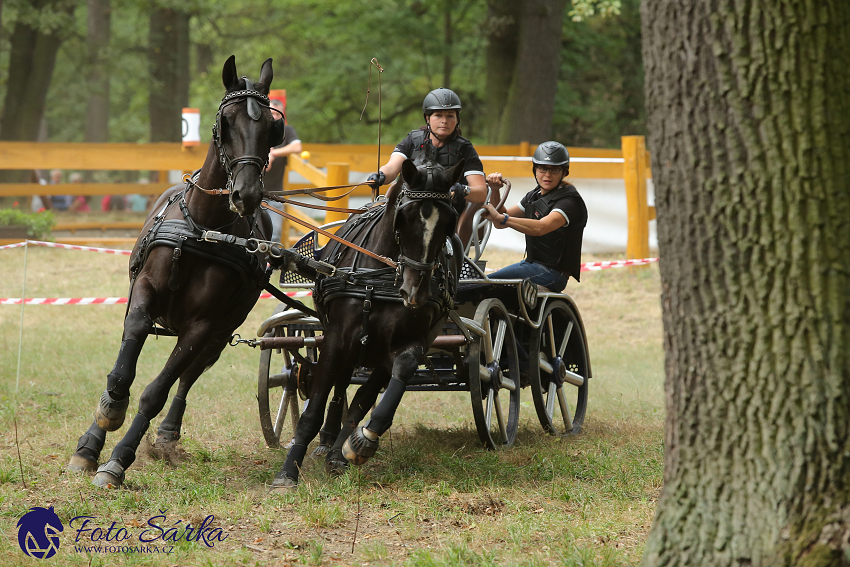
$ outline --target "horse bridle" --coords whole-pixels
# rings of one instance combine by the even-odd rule
[[[269,106],[270,101],[267,96],[254,89],[253,83],[246,77],[242,77],[246,85],[246,89],[227,93],[220,103],[213,128],[213,140],[217,149],[220,164],[224,169],[227,176],[226,188],[212,191],[221,194],[228,194],[232,188],[235,178],[245,165],[256,165],[259,170],[261,185],[263,180],[264,171],[268,163],[268,156],[262,158],[255,156],[242,156],[231,159],[228,155],[221,137],[221,125],[220,118],[225,108],[244,99],[247,99],[247,111],[252,120],[259,120],[261,113],[260,109],[261,105],[281,114],[280,120],[283,119],[283,113]],[[233,170],[242,165],[237,171]]]
[[[428,200],[433,201],[435,206],[447,208],[452,214],[456,220],[459,212],[449,204],[453,197],[451,192],[434,191],[433,170],[436,167],[432,164],[425,165],[427,172],[425,191],[413,191],[405,181],[399,196],[399,204],[396,208],[393,220],[393,228],[400,253],[398,259],[397,273],[401,274],[404,266],[408,266],[422,273],[424,277],[429,277],[438,263],[439,253],[435,254],[435,259],[431,262],[422,262],[411,259],[404,253],[399,232],[396,227],[399,212],[405,207],[417,201]],[[405,202],[401,201],[406,198]]]

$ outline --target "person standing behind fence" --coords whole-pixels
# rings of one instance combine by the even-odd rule
[[[302,144],[295,129],[287,122],[285,126],[284,139],[282,144],[271,149],[269,155],[269,162],[264,175],[264,189],[271,191],[281,191],[288,161],[288,155],[302,152]],[[283,220],[282,216],[272,211],[269,211],[273,226],[272,241],[281,242],[281,235]],[[284,104],[279,99],[271,99],[270,107],[277,110],[282,114],[284,110]],[[282,208],[284,204],[274,203],[277,208]]]
[[[567,149],[559,142],[551,141],[539,145],[532,156],[533,172],[538,186],[523,197],[518,205],[498,210],[490,204],[484,206],[485,211],[482,217],[491,221],[497,229],[511,228],[526,235],[526,259],[489,274],[489,279],[516,279],[529,278],[532,282],[557,293],[564,289],[570,276],[579,282],[581,248],[584,228],[587,222],[587,211],[584,201],[574,186],[565,180],[569,172],[569,155]],[[488,174],[487,181],[491,188],[499,188],[504,184],[501,173]]]
[[[69,195],[51,195],[51,202],[54,209],[60,211],[65,211],[69,209],[73,198]],[[50,173],[50,185],[57,185],[62,184],[62,170],[58,169],[53,169]]]
[[[73,196],[73,200],[69,208],[69,210],[76,212],[90,212],[91,210],[87,200],[86,196],[82,195]],[[70,173],[69,180],[70,184],[82,184],[83,180],[82,174],[78,172]]]

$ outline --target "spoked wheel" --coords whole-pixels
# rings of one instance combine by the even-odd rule
[[[470,346],[466,364],[474,418],[480,439],[490,450],[510,446],[515,439],[518,428],[520,395],[518,351],[511,322],[505,307],[500,300],[491,298],[484,301],[477,308],[474,321],[484,330],[484,336],[473,334],[474,339]]]
[[[561,436],[580,433],[585,415],[590,374],[590,362],[582,326],[574,308],[564,301],[556,300],[546,306],[541,326],[532,336],[529,352],[529,374],[531,389],[536,411],[541,424],[548,433]]]
[[[290,353],[284,349],[279,350],[271,349],[261,351],[259,370],[258,391],[258,403],[261,428],[268,447],[279,448],[288,412],[291,420],[291,428],[286,441],[294,434],[300,414],[298,399],[298,386],[307,382],[312,371],[312,365],[317,359],[317,348],[306,348],[306,355],[299,355],[303,361],[294,360]],[[278,326],[268,331],[264,337],[305,335],[314,336],[314,331],[291,331],[287,326]]]

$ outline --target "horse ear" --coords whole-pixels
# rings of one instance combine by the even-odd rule
[[[415,177],[418,170],[412,159],[406,158],[402,165],[402,176],[405,182],[411,183]]]
[[[259,83],[263,86],[260,90],[263,94],[267,95],[269,91],[273,78],[272,58],[268,58],[262,65],[259,79]]]
[[[226,61],[223,68],[222,77],[223,83],[227,91],[230,91],[238,89],[239,79],[237,72],[235,61],[235,55],[231,55]]]
[[[465,168],[465,157],[460,162],[453,167],[449,172],[449,176],[451,180],[451,185],[453,185],[458,182],[459,182],[463,175]]]

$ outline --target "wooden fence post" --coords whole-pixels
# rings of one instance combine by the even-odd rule
[[[649,224],[650,217],[647,199],[647,176],[645,140],[644,136],[623,136],[621,140],[624,163],[624,175],[627,203],[628,233],[627,248],[627,259],[634,259],[645,258],[649,256]]]
[[[283,217],[281,226],[280,239],[281,242],[286,249],[292,246],[291,236],[292,224],[286,217]],[[289,188],[289,169],[287,168],[284,172],[282,184],[282,188],[285,193]],[[279,202],[271,201],[270,204],[281,210],[288,212],[286,209],[287,205]],[[273,215],[278,213],[269,213]]]

